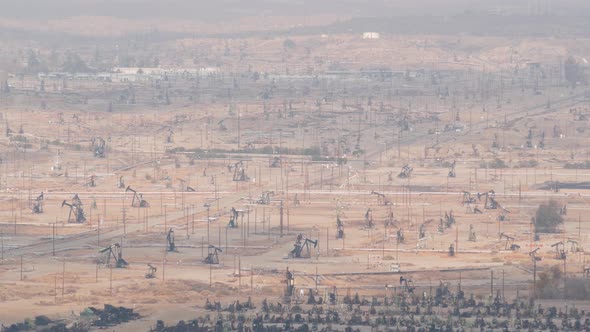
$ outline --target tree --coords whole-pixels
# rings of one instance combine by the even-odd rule
[[[552,233],[556,232],[558,226],[563,223],[563,217],[560,215],[558,203],[552,200],[547,203],[543,203],[539,206],[533,219],[536,233],[542,232],[547,233]]]
[[[63,71],[71,73],[86,73],[91,72],[91,70],[78,54],[73,52],[69,52],[66,54],[66,58],[63,65]]]
[[[296,47],[296,45],[294,41],[290,39],[286,39],[283,43],[283,47],[286,49],[295,49]]]
[[[562,272],[559,266],[555,265],[546,271],[539,273],[539,278],[536,284],[536,292],[540,298],[557,298],[560,294],[559,289],[559,285],[562,278]]]
[[[585,77],[583,69],[571,55],[564,63],[564,72],[566,81],[570,83],[573,89],[578,83],[585,83]]]

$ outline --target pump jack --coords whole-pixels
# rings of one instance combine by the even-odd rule
[[[231,211],[231,216],[228,225],[229,228],[237,228],[238,226],[237,221],[238,223],[238,211],[234,208],[232,206]]]
[[[274,194],[274,192],[269,191],[265,191],[261,193],[260,197],[256,202],[257,204],[264,205],[269,205],[271,200],[270,197],[270,196]]]
[[[400,244],[404,243],[405,238],[403,232],[403,231],[400,227],[397,231],[396,236],[396,240],[398,244]]]
[[[287,266],[286,275],[286,281],[285,279],[286,285],[286,290],[285,295],[290,297],[291,296],[293,295],[294,287],[294,276],[292,272],[290,272],[288,267]]]
[[[96,177],[95,175],[91,175],[88,183],[87,184],[88,187],[96,187]]]
[[[578,241],[570,239],[569,240],[568,238],[567,243],[570,244],[570,252],[582,252],[584,251],[582,247],[580,246]]]
[[[495,199],[495,192],[492,190],[489,191],[489,192],[482,194],[485,198],[484,208],[487,209],[497,209],[498,205],[497,201]]]
[[[476,233],[474,228],[472,224],[469,227],[469,236],[468,240],[472,242],[476,242],[477,240]]]
[[[209,264],[219,264],[219,262],[218,253],[222,253],[222,249],[217,247],[213,245],[209,245],[208,248],[208,254],[206,258],[204,259],[204,263]]]
[[[378,197],[378,201],[379,205],[381,205],[388,206],[392,204],[390,200],[382,193],[381,193],[374,191],[370,192],[372,193],[370,194],[375,195]]]
[[[403,166],[401,172],[398,174],[398,178],[409,178],[411,175],[413,171],[413,168],[407,164]]]
[[[337,218],[337,228],[336,239],[343,239],[344,237],[344,225],[338,215]]]
[[[82,206],[82,204],[77,194],[76,194],[72,200],[72,201],[71,205],[69,202],[68,204],[66,200],[63,201],[61,207],[66,206],[70,207],[69,213],[68,216],[68,223],[82,223],[86,221],[85,215]],[[74,218],[73,220],[72,218],[72,213]]]
[[[412,279],[403,277],[404,276],[400,276],[400,283],[402,291],[406,293],[413,293],[415,289]]]
[[[471,204],[476,202],[476,200],[475,198],[470,195],[472,194],[466,191],[463,191],[463,203],[466,204]]]
[[[122,249],[119,243],[115,243],[110,246],[100,250],[99,253],[106,254],[105,261],[104,259],[104,264],[109,267],[122,268],[126,268],[129,264],[123,259],[122,254]],[[111,260],[112,258],[114,262],[114,266]]]
[[[280,168],[282,166],[282,162],[280,158],[278,157],[274,157],[270,163],[270,165],[268,165],[272,168]]]
[[[298,234],[294,247],[289,254],[289,258],[311,258],[311,243],[313,246],[316,249],[318,242],[317,240],[311,240],[303,236],[303,234]]]
[[[174,133],[174,131],[170,128],[168,128],[167,138],[166,139],[166,143],[173,143],[174,141],[174,137],[173,139]]]
[[[246,175],[245,170],[243,166],[243,161],[239,161],[233,165],[233,172],[234,170],[233,177],[233,181],[248,181],[249,177]]]
[[[452,164],[451,164],[449,169],[448,176],[449,177],[455,178],[456,176],[455,168],[456,164],[456,163],[455,159]]]
[[[424,223],[420,225],[419,229],[419,233],[418,238],[419,240],[422,239],[426,238],[426,234],[425,225]]]
[[[170,228],[167,234],[167,252],[178,252],[178,250],[176,246],[175,245],[174,232],[172,228]]]
[[[500,236],[500,240],[505,239],[506,239],[505,245],[505,249],[503,250],[507,250],[516,251],[520,249],[520,246],[514,243],[515,238],[504,233],[501,233]]]
[[[373,218],[372,211],[369,207],[366,212],[364,216],[365,220],[365,227],[368,228],[372,228],[373,226]]]
[[[41,193],[35,200],[32,204],[31,210],[32,208],[32,213],[36,214],[40,214],[43,213],[43,206],[44,194],[42,191]]]
[[[120,176],[117,186],[120,190],[121,189],[125,188],[125,184],[123,178],[123,176]]]
[[[141,194],[139,194],[133,189],[129,186],[127,186],[126,191],[127,192],[131,191],[133,194],[132,207],[138,207],[142,208],[145,207],[149,207],[149,203],[145,200],[143,199],[143,195]]]
[[[529,251],[529,256],[530,256],[532,261],[534,262],[541,261],[542,258],[538,256],[537,257],[537,253],[540,249],[540,247],[538,247],[530,252]]]
[[[94,137],[92,140],[92,146],[94,154],[94,157],[99,158],[105,158],[106,154],[106,143],[104,139],[100,137]]]
[[[154,266],[149,263],[148,264],[148,271],[145,276],[146,279],[149,279],[156,278],[156,275],[157,267]]]
[[[566,259],[565,245],[564,245],[563,241],[560,241],[551,245],[552,248],[555,248],[556,251],[555,258],[559,260],[563,260]]]
[[[454,257],[455,255],[455,249],[454,244],[450,244],[449,248],[448,249],[448,254],[450,257]]]

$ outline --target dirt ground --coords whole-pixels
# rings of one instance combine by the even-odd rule
[[[0,321],[7,324],[40,314],[71,319],[86,307],[108,303],[135,308],[144,318],[117,327],[118,331],[139,331],[152,325],[159,318],[170,322],[190,318],[204,307],[206,299],[228,301],[237,297],[280,299],[284,291],[284,271],[294,271],[296,290],[317,289],[320,295],[336,286],[339,296],[353,291],[368,295],[392,290],[385,285],[399,286],[399,275],[411,277],[418,288],[426,291],[444,281],[487,298],[491,276],[508,294],[529,296],[533,278],[530,251],[540,247],[537,272],[564,262],[556,259],[553,244],[562,240],[568,253],[567,275],[582,277],[585,269],[586,253],[574,249],[572,239],[582,248],[588,247],[588,189],[543,190],[547,182],[576,183],[590,181],[589,170],[565,168],[566,164],[588,161],[588,121],[578,121],[572,108],[584,113],[590,107],[582,91],[547,84],[542,94],[533,94],[533,87],[507,82],[500,97],[482,101],[458,92],[451,99],[431,94],[437,88],[422,82],[410,82],[428,93],[422,96],[382,95],[369,105],[367,96],[336,98],[317,107],[324,88],[294,99],[290,117],[281,97],[266,102],[241,97],[236,116],[228,113],[234,104],[204,100],[191,104],[108,112],[88,107],[82,110],[55,102],[47,109],[18,106],[22,95],[1,101],[1,122],[13,132],[0,138],[3,154],[0,169],[0,221],[2,256],[0,268]],[[367,48],[376,59],[392,57],[409,68],[445,61],[452,57],[448,38],[429,38],[429,51],[417,52],[415,48],[423,39],[404,37],[372,43],[349,36],[294,38],[298,45],[316,44],[337,63],[367,56]],[[538,47],[555,49],[552,44],[521,40],[518,47],[519,60],[510,63],[502,46],[489,47],[472,60],[474,68],[491,61],[498,70],[535,61],[530,53],[546,59]],[[535,242],[531,220],[537,207],[550,199],[568,207],[559,233],[543,234]],[[98,250],[120,243],[128,268],[112,268],[103,264]],[[316,242],[307,258],[288,258],[299,233]],[[77,193],[87,216],[85,223],[72,223],[68,205]],[[328,155],[347,158],[346,164],[297,152],[317,147]],[[251,54],[253,66],[277,67],[265,58],[280,59],[279,54]],[[106,158],[94,158],[92,144],[94,136],[106,139]],[[246,40],[252,49],[277,49],[282,41]],[[203,263],[211,244],[221,249],[217,265]],[[493,190],[500,208],[485,209],[485,196],[475,197]],[[247,181],[232,181],[237,160],[242,160]],[[400,119],[404,113],[411,122],[404,132],[386,118]],[[173,229],[178,252],[166,252],[168,230]],[[133,207],[134,195],[128,186],[149,203],[149,207]],[[33,214],[30,208],[41,191],[43,213]],[[238,210],[237,228],[228,228],[231,207]],[[440,221],[452,211],[456,222],[439,230]],[[258,150],[238,151],[250,143],[256,148],[272,146],[272,155]],[[409,178],[398,178],[401,167],[407,164],[414,168]],[[336,239],[338,216],[344,224],[344,239]],[[149,263],[158,269],[153,279],[145,278]],[[272,191],[268,205],[257,202],[265,191]],[[465,205],[463,191],[470,192],[476,201]],[[462,42],[491,45],[491,39],[468,40]],[[456,177],[448,177],[449,165],[455,161]],[[529,128],[533,131],[532,147],[525,145]],[[484,78],[472,76],[465,85],[475,85]],[[372,209],[372,226],[368,227],[366,209]],[[216,42],[207,39],[190,41],[199,45]],[[569,49],[567,45],[555,51],[562,57]],[[451,243],[457,252],[453,258],[447,253]],[[280,167],[270,167],[275,157],[280,157]],[[361,146],[363,153],[354,155],[354,145]],[[403,232],[404,241],[398,244],[397,231]],[[499,159],[506,167],[489,166]],[[387,205],[372,191],[384,194]],[[477,240],[469,240],[471,225]],[[464,68],[458,60],[450,69]],[[459,82],[450,91],[462,90]],[[477,206],[483,214],[470,213]],[[391,55],[389,48],[395,48],[399,54]],[[463,125],[449,130],[445,125]],[[511,243],[521,249],[510,250]]]

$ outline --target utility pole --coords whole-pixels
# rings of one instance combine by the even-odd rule
[[[55,247],[56,225],[57,224],[53,223],[52,228],[52,251],[54,258],[55,256]]]
[[[66,266],[65,256],[64,258],[62,268],[62,299],[64,298],[65,290],[65,264]]]
[[[280,237],[283,237],[283,200],[281,200],[280,205]]]

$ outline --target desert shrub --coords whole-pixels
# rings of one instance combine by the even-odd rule
[[[547,203],[541,203],[537,210],[534,218],[535,232],[550,233],[556,232],[558,226],[563,223],[563,217],[560,215],[558,203],[552,200]]]

